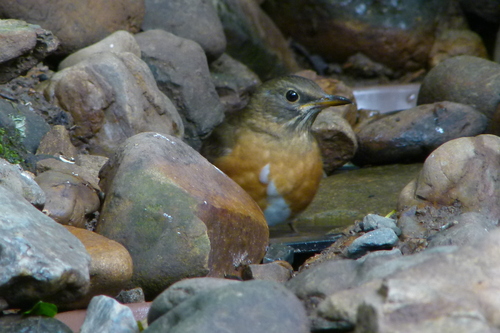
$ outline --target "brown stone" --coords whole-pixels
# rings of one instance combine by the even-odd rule
[[[491,119],[495,113],[500,102],[500,96],[497,91],[500,91],[500,64],[481,58],[469,56],[459,56],[448,59],[435,67],[426,75],[419,92],[417,103],[419,105],[432,103],[442,101],[448,101],[470,105]]]
[[[244,269],[242,277],[246,280],[254,279],[261,280],[266,280],[284,283],[292,277],[293,273],[293,268],[291,267],[288,268],[276,262],[264,264],[253,264],[248,266]]]
[[[333,108],[329,108],[320,113],[313,124],[312,131],[317,140],[322,154],[323,162],[323,168],[327,175],[332,174],[334,170],[342,166],[353,158],[358,148],[358,144],[356,136],[352,128],[346,119],[339,115]]]
[[[459,207],[464,212],[479,212],[485,216],[496,220],[500,214],[500,208],[498,204],[500,196],[500,160],[499,156],[500,148],[500,138],[493,135],[480,135],[476,137],[468,137],[456,139],[444,144],[431,153],[424,163],[424,167],[415,181],[410,182],[400,195],[398,205],[400,210],[410,206]]]
[[[5,83],[16,77],[23,75],[46,57],[57,49],[59,42],[52,32],[43,29],[37,25],[31,24],[18,20],[0,20],[0,83]],[[3,1],[0,5],[0,16],[1,18],[2,6],[6,5]]]
[[[103,168],[100,173],[101,185],[106,195],[96,232],[122,243],[129,251],[134,261],[134,273],[133,282],[144,289],[147,298],[152,298],[173,283],[186,277],[238,275],[243,267],[252,263],[258,263],[264,255],[268,240],[268,228],[262,212],[247,193],[190,147],[177,138],[149,132],[139,134],[127,140]]]
[[[487,120],[485,116],[470,106],[462,104],[449,102],[440,102],[438,103],[422,105],[395,113],[383,115],[369,120],[357,127],[356,132],[358,138],[359,148],[352,162],[358,165],[368,165],[416,162],[421,162],[435,149],[442,144],[458,137],[478,135],[485,131],[487,124]]]
[[[106,156],[112,153],[116,147],[129,137],[140,132],[152,130],[162,133],[182,136],[184,127],[175,107],[169,99],[159,91],[150,69],[136,56],[131,53],[118,53],[104,52],[91,56],[86,60],[56,73],[44,90],[45,98],[72,114],[75,125],[71,133],[75,143],[86,148],[92,153]]]
[[[429,53],[434,40],[436,22],[441,19],[448,6],[448,2],[439,0],[427,1],[422,0],[395,4],[391,2],[333,1],[327,1],[295,0],[286,2],[275,0],[268,0],[262,6],[286,36],[289,36],[305,47],[313,54],[321,55],[328,61],[343,62],[350,56],[361,51],[375,61],[389,66],[393,69],[412,71],[426,66]]]
[[[461,29],[463,30],[446,30],[437,36],[437,38],[430,52],[429,59],[429,66],[432,68],[447,59],[461,55],[465,55],[474,56],[487,59],[488,58],[488,54],[480,36],[469,30]]]
[[[13,0],[8,0],[0,2],[0,17],[21,19],[41,26],[45,29],[52,31],[62,42],[56,53],[66,55],[96,42],[117,30],[126,30],[133,33],[138,32],[141,26],[144,14],[144,1],[124,0],[109,2],[97,2],[90,4],[86,2],[76,2],[72,0],[40,1],[21,2]]]
[[[139,47],[135,40],[134,35],[124,30],[120,30],[113,33],[101,40],[91,45],[77,51],[71,54],[62,61],[60,63],[58,67],[59,71],[63,69],[74,65],[79,62],[88,58],[95,53],[106,52],[111,52],[115,53],[128,52],[132,53],[139,57],[142,55]]]
[[[38,155],[44,154],[53,156],[69,163],[78,163],[78,153],[76,148],[71,142],[69,133],[64,126],[60,125],[55,125],[49,130],[42,139],[36,153]]]
[[[89,271],[90,275],[90,287],[88,292],[85,297],[74,303],[65,305],[65,308],[70,308],[75,309],[82,308],[86,308],[93,296],[102,295],[113,297],[117,296],[120,291],[126,288],[133,274],[133,265],[131,256],[128,252],[121,244],[93,232],[84,229],[68,226],[64,227],[81,241],[85,247],[91,258],[91,262]]]
[[[44,191],[46,195],[46,202],[43,211],[49,216],[59,223],[84,228],[90,214],[98,210],[100,206],[100,201],[96,190],[87,182],[79,176],[50,170],[42,173],[37,176],[35,180]]]

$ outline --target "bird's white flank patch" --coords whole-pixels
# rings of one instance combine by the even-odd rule
[[[269,163],[268,163],[262,168],[260,173],[259,175],[259,179],[262,184],[269,184],[270,165]]]
[[[267,188],[267,197],[268,205],[264,212],[265,217],[268,225],[271,226],[286,222],[289,218],[291,214],[290,208],[288,204],[285,200],[279,193],[273,181],[271,181]]]

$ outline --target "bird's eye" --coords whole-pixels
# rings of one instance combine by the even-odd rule
[[[293,90],[289,90],[289,92],[288,90],[285,96],[286,98],[289,102],[296,102],[299,98],[299,96],[297,92]]]

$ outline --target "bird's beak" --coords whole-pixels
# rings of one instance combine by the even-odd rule
[[[324,108],[332,106],[337,106],[349,104],[353,104],[351,100],[345,97],[333,95],[328,95],[326,96],[313,102],[316,105],[322,108]]]
[[[349,104],[353,104],[351,100],[345,97],[333,95],[325,95],[325,96],[317,100],[315,100],[306,104],[302,105],[300,108],[304,110],[317,109],[321,109],[319,110],[332,106],[337,106]]]

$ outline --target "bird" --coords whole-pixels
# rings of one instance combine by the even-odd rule
[[[241,186],[257,203],[263,212],[268,226],[272,226],[291,221],[309,205],[317,191],[323,174],[322,158],[318,144],[311,132],[312,124],[321,110],[328,107],[349,104],[353,102],[345,97],[327,94],[313,81],[297,75],[286,75],[268,81],[260,85],[252,95],[247,106],[240,111],[229,114],[223,123],[216,127],[203,144],[200,152],[210,162]]]

